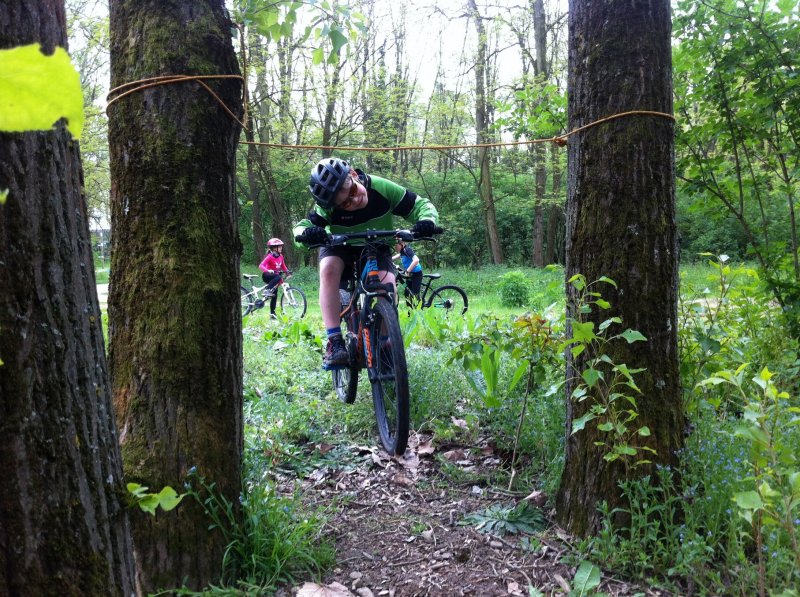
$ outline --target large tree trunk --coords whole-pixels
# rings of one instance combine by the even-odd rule
[[[479,14],[475,0],[469,0],[468,5],[475,24],[478,35],[478,52],[475,65],[476,89],[476,124],[477,140],[479,144],[485,144],[490,142],[490,136],[488,128],[488,119],[486,93],[486,78],[485,73],[487,65],[486,34],[481,15]],[[493,263],[498,264],[503,262],[502,250],[499,239],[491,178],[490,159],[490,151],[488,147],[478,147],[478,160],[480,168],[479,189],[482,201],[487,233],[487,239]]]
[[[10,191],[4,204],[0,203],[0,485],[0,595],[130,595],[135,591],[132,556],[121,464],[111,404],[99,306],[96,292],[87,209],[78,145],[61,124],[50,131],[9,134],[0,133],[0,186]],[[66,47],[64,1],[12,0],[0,4],[0,49],[38,42],[51,54],[55,46]]]
[[[566,279],[582,272],[590,282],[605,275],[616,281],[618,289],[606,284],[599,288],[612,306],[610,311],[588,315],[596,324],[613,315],[621,316],[624,327],[640,331],[648,340],[630,345],[623,341],[612,343],[607,352],[615,363],[625,363],[631,368],[647,368],[635,378],[643,393],[637,396],[639,418],[629,425],[650,427],[651,437],[639,438],[658,453],[649,457],[657,464],[676,466],[678,462],[677,451],[682,446],[683,422],[677,352],[677,298],[678,270],[674,188],[673,122],[663,116],[632,116],[593,127],[569,139]],[[672,113],[669,0],[598,3],[570,1],[569,52],[569,129],[576,128],[617,112],[639,109]],[[573,436],[569,432],[573,420],[583,415],[591,406],[591,398],[580,402],[568,401],[566,461],[557,500],[558,520],[569,530],[581,536],[596,531],[600,522],[596,505],[605,500],[611,510],[622,503],[618,483],[625,478],[654,473],[654,465],[625,466],[618,460],[610,464],[603,459],[608,450],[593,443],[606,437],[593,421]],[[567,397],[572,393],[589,351],[573,359],[568,350]],[[568,284],[570,317],[578,318],[574,310],[575,290]]]
[[[235,150],[240,128],[207,91],[192,81],[154,87],[126,96],[109,107],[113,238],[109,309],[110,368],[125,469],[129,478],[156,490],[166,485],[180,489],[191,469],[215,484],[218,493],[236,507],[241,489],[242,417],[242,364],[241,319],[238,302],[240,245],[237,229],[238,208],[234,195]],[[239,74],[230,38],[230,25],[222,0],[181,0],[143,3],[136,0],[111,0],[111,87],[164,74],[211,75]],[[182,585],[198,589],[218,579],[225,542],[219,530],[211,530],[200,505],[186,499],[174,512],[153,517],[141,514],[132,521],[138,569],[145,590]],[[242,115],[241,82],[235,79],[205,81],[235,114]]]

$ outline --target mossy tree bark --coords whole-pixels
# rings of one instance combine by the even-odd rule
[[[133,559],[120,458],[113,416],[92,256],[87,209],[78,144],[61,124],[46,132],[0,133],[0,187],[9,190],[7,201],[0,205],[0,482],[0,595],[131,595],[134,591]],[[66,47],[64,1],[12,0],[0,4],[0,49],[39,43],[49,55],[56,46]]]
[[[639,418],[632,424],[649,426],[653,436],[641,440],[658,452],[653,461],[663,465],[676,465],[684,427],[677,354],[677,319],[678,263],[674,189],[674,123],[666,117],[637,115],[611,121],[569,137],[566,279],[580,272],[591,281],[605,275],[616,281],[618,289],[604,284],[602,291],[612,310],[590,315],[596,324],[615,314],[622,318],[624,327],[640,331],[648,340],[630,345],[621,341],[611,346],[609,356],[616,362],[648,369],[636,377],[643,394],[637,395]],[[569,130],[627,110],[650,110],[672,114],[669,0],[595,3],[571,0],[569,8]],[[573,420],[585,414],[592,401],[568,402],[566,461],[557,500],[558,519],[567,528],[580,536],[594,532],[599,526],[598,503],[604,500],[612,507],[622,505],[618,483],[626,477],[653,473],[653,466],[625,467],[619,461],[609,464],[603,458],[607,450],[593,443],[604,438],[594,421],[574,435],[568,434]],[[571,393],[586,361],[586,352],[567,363],[567,397]],[[569,309],[574,310],[575,291],[568,286]]]
[[[189,471],[194,468],[236,507],[241,489],[242,416],[242,349],[239,301],[239,265],[238,208],[234,194],[235,152],[240,126],[196,81],[152,87],[126,96],[109,107],[112,225],[113,230],[109,309],[110,371],[126,477],[156,490],[168,485],[180,491]],[[221,0],[178,0],[171,2],[111,0],[111,87],[162,75],[231,75],[239,72],[231,41],[231,25]],[[218,580],[225,540],[219,530],[211,530],[200,506],[188,498],[173,512],[135,516],[132,521],[137,570],[146,591],[182,585],[197,589]],[[242,117],[241,80],[208,78],[205,82],[234,113]]]

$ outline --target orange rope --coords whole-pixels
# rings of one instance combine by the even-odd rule
[[[597,125],[619,118],[632,115],[647,115],[665,117],[675,122],[675,117],[670,114],[656,111],[642,110],[635,110],[611,115],[577,128],[563,135],[545,138],[522,141],[475,144],[446,145],[409,146],[387,147],[359,147],[304,145],[292,145],[272,143],[239,141],[243,144],[250,144],[274,148],[312,150],[364,151],[369,152],[419,150],[441,150],[473,148],[527,145],[541,143],[552,142],[559,146],[564,146],[567,142],[567,138],[577,133]]]
[[[675,121],[675,116],[663,112],[646,110],[633,110],[612,115],[574,129],[563,135],[546,138],[523,141],[487,143],[479,144],[409,146],[387,147],[351,147],[308,145],[294,145],[260,142],[241,141],[242,144],[250,144],[279,149],[324,150],[361,151],[372,152],[420,150],[440,150],[528,145],[540,143],[552,142],[559,146],[566,145],[568,137],[603,123],[616,119],[633,115],[646,115],[663,117]],[[147,78],[117,86],[109,92],[107,98],[111,97],[115,93],[126,88],[133,87],[113,98],[108,101],[107,108],[116,101],[128,95],[141,90],[159,85],[194,80],[209,92],[230,116],[245,130],[249,130],[232,112],[213,90],[204,83],[201,79],[217,79],[234,78],[242,80],[246,84],[244,77],[237,75],[199,75],[195,76],[181,75],[166,75],[155,77]]]
[[[107,98],[108,101],[106,110],[116,101],[135,92],[160,85],[188,81],[195,81],[208,92],[239,125],[246,129],[245,125],[239,120],[216,93],[206,84],[201,80],[206,79],[228,79],[232,78],[244,81],[243,77],[239,75],[198,75],[194,76],[184,75],[166,75],[142,79],[121,85],[109,91]],[[111,99],[108,99],[115,93],[130,87],[133,87]]]

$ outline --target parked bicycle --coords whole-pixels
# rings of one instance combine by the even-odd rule
[[[435,288],[432,287],[432,282],[442,277],[439,273],[427,274],[423,273],[423,281],[420,288],[420,292],[418,302],[421,308],[429,308],[442,309],[447,313],[464,314],[468,308],[468,299],[465,291],[461,288],[455,285],[445,285]],[[409,277],[402,271],[398,271],[397,279],[399,283],[406,283]]]
[[[249,283],[250,288],[241,285],[241,304],[243,317],[265,306],[275,292],[279,293],[278,303],[282,312],[292,318],[302,318],[306,314],[307,302],[304,292],[296,287],[288,285],[285,281],[293,272],[280,272],[281,278],[277,286],[271,290],[267,290],[267,285],[256,286],[254,279],[260,279],[260,276],[251,274],[241,274]]]
[[[341,306],[340,320],[344,328],[343,335],[349,358],[349,365],[332,371],[332,379],[337,396],[345,403],[351,403],[356,399],[359,371],[366,368],[370,382],[378,430],[382,445],[389,454],[400,455],[404,453],[408,442],[410,401],[405,350],[397,314],[395,286],[379,280],[377,254],[379,245],[391,245],[395,236],[408,240],[435,240],[431,238],[417,238],[408,230],[370,230],[348,234],[334,234],[329,236],[329,246],[346,245],[352,240],[361,239],[366,241],[358,261],[353,265],[351,278],[342,280],[344,288],[340,290]],[[444,231],[439,227],[435,233],[439,234]]]

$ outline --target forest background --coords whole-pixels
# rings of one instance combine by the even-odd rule
[[[423,259],[432,267],[476,267],[494,262],[538,267],[564,261],[565,151],[553,143],[515,145],[488,149],[486,172],[481,171],[483,157],[477,148],[367,152],[349,151],[347,147],[439,146],[546,139],[566,133],[566,9],[562,2],[428,2],[412,0],[400,3],[354,2],[339,6],[325,2],[287,4],[277,10],[263,10],[254,2],[235,2],[231,8],[234,22],[244,24],[236,33],[242,70],[248,75],[248,128],[241,140],[272,144],[336,146],[336,154],[368,172],[390,178],[434,200],[450,233]],[[796,3],[790,1],[751,7],[730,2],[683,1],[673,4],[675,114],[679,124],[676,157],[678,218],[682,261],[695,260],[702,251],[757,260],[784,300],[791,301],[786,283],[798,275],[795,213],[798,111],[795,66],[789,50],[797,39]],[[237,186],[244,263],[256,263],[264,253],[264,241],[271,236],[289,237],[291,224],[304,216],[311,205],[306,186],[309,167],[329,151],[240,144]],[[68,0],[71,54],[81,73],[87,108],[87,124],[82,140],[87,194],[97,230],[107,229],[109,185],[105,105],[107,87],[108,23],[103,3],[93,0]],[[287,252],[292,267],[309,262],[310,254],[298,255],[290,245]]]
[[[719,302],[706,302],[701,317],[681,321],[683,387],[705,399],[686,402],[689,415],[707,410],[736,426],[743,411],[753,428],[736,427],[738,442],[752,440],[755,490],[736,493],[737,505],[755,529],[778,525],[763,505],[779,496],[796,496],[800,475],[793,468],[796,441],[762,443],[760,433],[797,421],[782,411],[787,396],[776,393],[767,364],[793,387],[797,371],[793,340],[797,338],[798,265],[794,214],[797,170],[797,80],[790,50],[798,40],[797,3],[783,2],[754,6],[723,3],[686,2],[675,6],[674,69],[678,189],[684,256],[706,250],[755,260],[771,296],[744,297],[724,321],[718,316],[727,290],[725,258],[720,258],[721,293]],[[406,50],[413,42],[402,14],[378,15],[376,5],[348,6],[290,3],[271,11],[256,1],[231,6],[242,71],[247,73],[248,129],[238,155],[236,190],[242,214],[239,224],[246,264],[258,261],[268,235],[288,236],[288,227],[311,206],[304,186],[309,166],[329,150],[277,150],[254,142],[331,146],[466,145],[512,139],[547,139],[565,133],[562,48],[564,17],[538,0],[525,7],[491,7],[469,1],[446,22],[462,24],[464,53],[442,50],[441,56],[456,57],[456,69],[440,60],[429,89],[420,81]],[[564,156],[558,145],[549,142],[492,148],[480,147],[362,153],[350,149],[336,152],[369,171],[395,179],[430,196],[439,207],[450,234],[435,250],[424,254],[426,264],[474,267],[488,263],[542,266],[563,261]],[[104,24],[85,3],[83,16],[71,18],[75,58],[81,65],[86,96],[99,107],[82,144],[87,173],[87,191],[98,206],[108,187],[102,117]],[[791,578],[791,558],[797,559],[795,501],[784,503],[774,541],[791,548],[769,570],[770,577]],[[740,400],[712,388],[726,383],[740,390],[746,360],[762,371],[754,382],[765,391],[763,401]],[[519,48],[518,78],[504,78],[512,46]],[[753,544],[738,533],[736,558],[753,556]],[[758,451],[765,447],[782,452],[764,468]],[[767,578],[761,555],[761,534],[755,536],[759,578]],[[141,295],[118,289],[119,298],[141,303]],[[764,304],[780,325],[766,329]],[[706,517],[692,540],[710,536]],[[311,264],[311,255],[293,253],[290,262]],[[739,527],[725,524],[724,537],[732,540]],[[370,35],[380,21],[388,28],[386,35]],[[111,343],[113,362],[128,364]],[[719,504],[730,506],[731,494],[726,489]],[[424,16],[431,22],[439,13],[432,8]],[[681,530],[680,549],[689,549]],[[707,498],[714,483],[703,483]],[[699,500],[690,511],[701,512]]]

